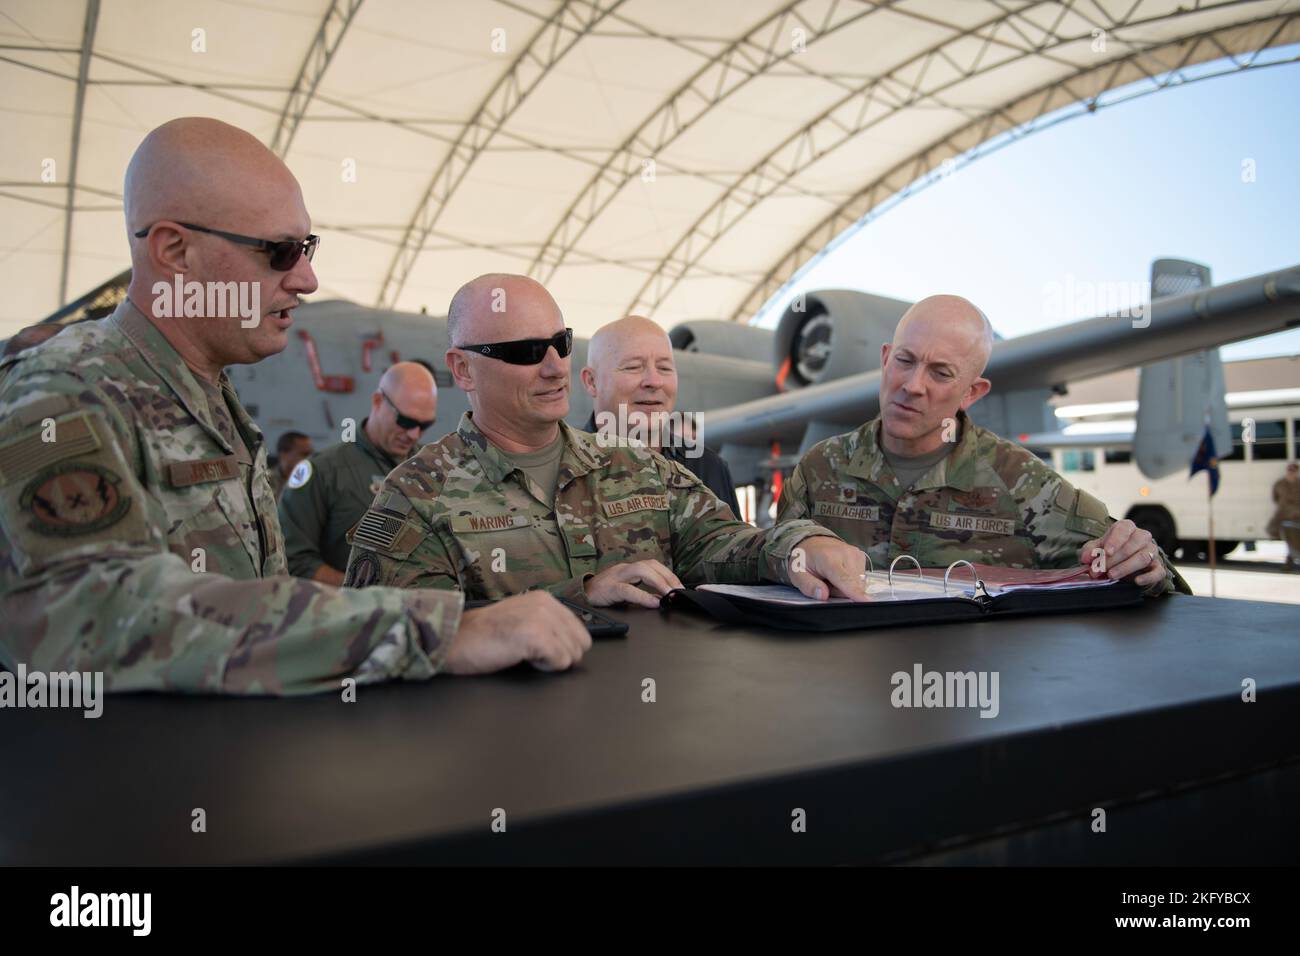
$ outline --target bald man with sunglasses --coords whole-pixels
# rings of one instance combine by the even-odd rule
[[[297,182],[282,161],[251,135],[214,119],[188,118],[167,123],[147,135],[129,163],[123,194],[133,268],[126,298],[110,317],[69,326],[49,342],[0,361],[0,665],[33,675],[54,672],[102,673],[109,691],[153,690],[230,694],[291,694],[346,689],[346,684],[492,671],[527,660],[542,670],[564,669],[581,658],[591,639],[571,612],[548,595],[531,595],[490,608],[463,612],[462,596],[441,590],[359,592],[289,577],[262,436],[232,388],[224,366],[255,363],[285,348],[298,300],[318,287],[310,260],[317,245]]]
[[[340,441],[311,458],[297,463],[278,502],[278,513],[284,536],[289,574],[342,586],[350,547],[347,535],[366,512],[386,475],[417,450],[425,432],[436,423],[437,391],[434,377],[424,366],[409,361],[396,363],[384,372],[370,402],[370,413]]]
[[[686,583],[771,581],[792,584],[809,596],[859,595],[866,556],[812,521],[795,521],[764,531],[741,522],[693,473],[654,451],[572,428],[563,421],[569,409],[572,337],[554,300],[538,282],[522,276],[488,273],[458,290],[449,308],[447,366],[471,405],[455,432],[427,446],[391,474],[353,534],[346,584],[356,587],[382,586],[461,589],[469,599],[497,599],[536,589],[591,607],[622,603],[655,608],[665,593]]]

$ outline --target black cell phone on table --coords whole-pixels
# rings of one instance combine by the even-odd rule
[[[560,602],[574,613],[583,623],[591,637],[595,639],[624,637],[628,633],[629,625],[615,620],[593,609],[561,598]],[[496,602],[487,600],[465,601],[466,610],[489,606]]]
[[[619,622],[595,610],[564,599],[558,599],[582,620],[592,639],[623,637],[628,633],[629,624]]]

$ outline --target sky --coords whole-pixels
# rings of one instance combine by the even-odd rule
[[[858,289],[909,300],[940,292],[964,295],[985,311],[998,333],[1008,338],[1091,316],[1062,306],[1062,290],[1090,281],[1099,294],[1121,294],[1148,280],[1151,260],[1162,257],[1189,259],[1209,265],[1215,285],[1300,263],[1300,63],[1289,63],[1198,81],[1113,105],[1041,130],[968,163],[957,163],[950,173],[904,199],[845,238],[759,313],[757,324],[773,325],[797,292],[833,288]],[[1300,354],[1300,329],[1223,347],[1224,360]],[[1297,46],[1273,52],[1291,57],[1300,55]]]

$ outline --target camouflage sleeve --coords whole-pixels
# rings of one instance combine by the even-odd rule
[[[389,587],[403,589],[433,589],[459,592],[460,582],[457,566],[446,543],[430,527],[398,484],[390,478],[381,489],[372,504],[352,532],[351,545],[344,586],[351,588]]]
[[[779,499],[776,519],[777,523],[795,519],[808,518],[811,513],[808,500],[808,487],[802,459],[788,478],[783,482],[782,491]]]
[[[1088,542],[1101,538],[1115,521],[1109,514],[1105,504],[1089,493],[1073,486],[1054,472],[1044,467],[1037,480],[1027,477],[1025,481],[1035,481],[1039,486],[1029,501],[1022,505],[1028,532],[1035,543],[1040,566],[1047,568],[1068,568],[1080,564],[1080,550]],[[1159,555],[1165,570],[1165,578],[1146,588],[1144,593],[1153,596],[1177,590],[1190,595],[1191,591],[1162,550]]]
[[[559,599],[581,604],[585,604],[587,600],[586,583],[594,577],[594,573],[589,572],[578,576],[550,585],[538,589],[546,591]]]
[[[475,593],[474,576],[480,572],[475,568],[464,565],[458,551],[453,552],[447,540],[427,523],[396,484],[388,483],[353,531],[344,586],[354,588],[381,586],[405,589],[416,588]],[[595,575],[588,573],[540,589],[574,602],[586,602],[585,582]]]
[[[328,517],[324,491],[326,477],[318,467],[306,485],[297,488],[285,487],[278,502],[277,510],[285,544],[285,554],[289,573],[296,577],[311,579],[325,562],[320,549],[320,543]]]
[[[392,678],[422,679],[437,674],[461,616],[460,595],[386,590],[361,594],[288,577],[235,580],[197,569],[167,548],[167,518],[162,504],[141,485],[134,467],[136,446],[132,427],[103,395],[67,373],[28,376],[20,382],[11,372],[0,384],[0,587],[7,624],[0,639],[0,663],[50,671],[103,671],[110,690],[158,690],[236,694],[297,694],[337,689],[345,676],[367,683]]]
[[[764,531],[736,520],[726,505],[692,473],[677,463],[661,458],[661,471],[669,492],[674,571],[684,584],[709,583],[752,583],[764,580],[789,583],[788,562],[792,550],[800,541],[813,536],[837,536],[809,520],[789,520]]]

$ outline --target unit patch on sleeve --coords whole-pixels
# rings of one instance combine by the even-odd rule
[[[20,507],[31,515],[30,529],[40,534],[63,537],[95,533],[116,524],[129,510],[132,501],[120,492],[121,478],[112,470],[97,464],[82,462],[63,462],[46,468],[26,485],[20,497]]]
[[[312,466],[309,460],[304,459],[297,464],[291,473],[286,483],[287,488],[296,489],[301,488],[309,482],[312,476],[313,472]]]

